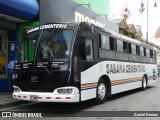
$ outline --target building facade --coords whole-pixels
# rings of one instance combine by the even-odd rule
[[[0,3],[0,92],[3,92],[11,90],[12,82],[11,78],[10,80],[11,71],[9,70],[8,70],[7,66],[10,61],[15,60],[16,52],[17,46],[18,48],[19,36],[19,28],[20,28],[22,23],[32,22],[38,20],[39,6],[39,4],[37,0],[1,0]]]
[[[1,0],[0,3],[0,92],[8,91],[11,90],[12,86],[12,82],[11,78],[12,70],[9,70],[7,66],[10,62],[10,61],[15,60],[16,53],[17,47],[18,49],[18,44],[26,30],[34,26],[48,22],[52,22],[79,21],[84,21],[91,22],[102,27],[104,27],[112,30],[118,32],[119,28],[119,26],[109,20],[108,21],[109,9],[109,0],[103,0],[99,1],[95,0],[66,0],[68,1],[60,0]]]

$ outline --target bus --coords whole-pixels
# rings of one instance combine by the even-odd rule
[[[49,102],[78,102],[93,99],[98,104],[104,103],[108,97],[114,94],[138,88],[146,89],[148,85],[156,82],[157,75],[156,54],[156,49],[149,45],[134,39],[122,35],[113,31],[98,27],[96,25],[85,22],[72,22],[70,23],[51,23],[42,25],[28,30],[21,41],[17,51],[16,62],[14,69],[14,86],[13,98],[16,99],[28,101]]]

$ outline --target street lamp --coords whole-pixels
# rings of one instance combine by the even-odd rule
[[[149,0],[147,2],[147,26],[146,39],[146,43],[148,43],[148,6]],[[156,0],[155,0],[154,7],[158,7],[157,6]]]

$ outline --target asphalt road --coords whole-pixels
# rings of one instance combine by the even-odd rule
[[[67,120],[78,119],[93,120],[91,119],[98,120],[104,119],[107,120],[136,120],[142,119],[149,120],[159,120],[160,118],[160,112],[158,112],[158,117],[132,117],[138,115],[142,115],[148,113],[147,111],[153,111],[150,113],[157,115],[157,111],[160,111],[160,81],[158,81],[158,82],[150,86],[144,91],[140,89],[138,89],[130,91],[125,92],[111,96],[104,104],[98,105],[94,105],[93,101],[89,101],[78,103],[63,104],[61,103],[33,103],[35,102],[30,103],[26,102],[26,104],[18,105],[20,106],[15,106],[13,107],[0,109],[0,111],[13,111],[24,112],[24,111],[46,113],[45,114],[45,116],[50,116],[54,117],[54,119],[62,119]],[[117,116],[117,117],[106,117],[105,114],[111,114]],[[131,117],[118,117],[127,114],[131,115]],[[120,112],[122,111],[135,111],[133,112]],[[45,118],[48,119],[53,119],[53,118],[49,117]],[[15,119],[15,120],[18,118],[12,118],[12,120]],[[44,118],[38,118],[40,120]],[[46,112],[43,111],[48,111],[50,112]],[[143,114],[138,114],[141,113]],[[90,116],[92,117],[87,117]],[[30,118],[33,119],[35,118]]]

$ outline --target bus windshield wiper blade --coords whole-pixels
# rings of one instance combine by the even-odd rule
[[[39,59],[41,63],[40,65],[42,65],[42,68],[43,66],[48,75],[51,75],[51,73],[48,69],[47,66],[44,65],[42,59],[40,57]]]
[[[41,64],[39,65],[42,65],[46,71],[48,75],[51,75],[51,73],[48,69],[43,63],[41,59],[39,60],[41,60]]]

